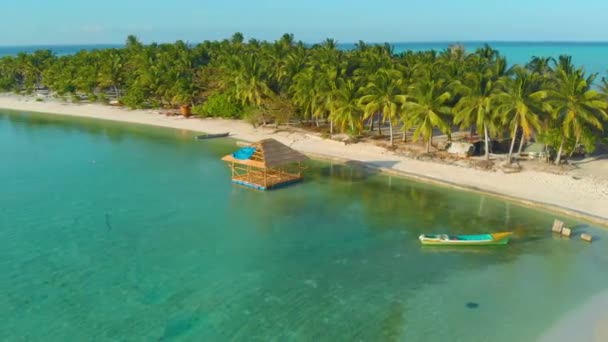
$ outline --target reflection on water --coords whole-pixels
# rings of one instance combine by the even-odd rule
[[[4,185],[0,201],[0,292],[0,313],[5,320],[0,333],[6,339],[45,340],[305,340],[462,340],[471,341],[532,340],[577,302],[606,287],[608,275],[597,270],[606,270],[605,231],[592,227],[577,227],[598,236],[598,243],[554,239],[550,231],[553,215],[528,209],[496,199],[381,175],[369,170],[315,161],[311,161],[305,182],[279,191],[259,192],[230,185],[228,169],[218,159],[235,148],[230,140],[197,142],[187,134],[158,128],[35,115],[0,115],[0,155],[10,162],[0,164],[0,182]],[[482,233],[514,230],[515,236],[508,246],[477,248],[422,248],[417,239],[421,233]],[[578,222],[563,217],[571,226]],[[510,332],[496,337],[496,331]]]

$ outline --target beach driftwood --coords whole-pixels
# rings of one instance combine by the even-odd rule
[[[556,219],[553,224],[552,229],[553,232],[556,233],[560,234],[561,233],[563,228],[564,228],[564,222],[561,221]]]
[[[581,235],[581,239],[588,242],[592,242],[592,236],[589,234],[584,233],[582,234]]]
[[[562,236],[569,237],[570,237],[572,233],[572,229],[571,228],[567,228],[566,227],[562,228],[561,232]]]

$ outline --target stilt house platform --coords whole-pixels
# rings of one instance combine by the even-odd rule
[[[232,172],[232,180],[234,183],[261,190],[266,190],[285,186],[302,180],[302,173],[303,167],[301,163],[309,159],[305,155],[281,143],[274,139],[265,139],[244,147],[232,154],[223,157],[222,160],[227,162]]]

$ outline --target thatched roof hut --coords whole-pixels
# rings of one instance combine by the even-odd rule
[[[245,147],[232,154],[223,157],[222,160],[228,162],[232,172],[232,178],[233,182],[258,189],[264,190],[289,184],[302,180],[301,170],[302,170],[301,162],[308,160],[307,156],[274,139],[265,139]]]

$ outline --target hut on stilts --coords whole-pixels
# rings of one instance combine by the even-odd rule
[[[237,184],[261,190],[266,190],[283,186],[297,182],[302,180],[302,162],[308,159],[304,154],[298,152],[274,139],[265,139],[244,147],[232,154],[223,157],[222,160],[227,162],[232,172],[232,181]]]

